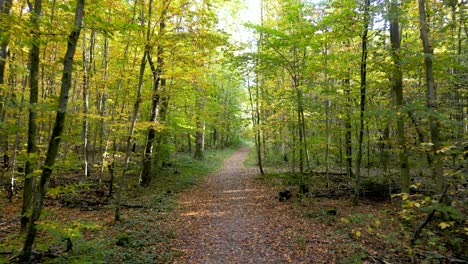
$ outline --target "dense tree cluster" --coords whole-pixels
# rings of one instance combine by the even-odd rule
[[[109,1],[18,1],[6,0],[1,2],[0,42],[1,46],[0,73],[0,100],[2,172],[1,181],[11,197],[16,190],[23,189],[22,232],[28,232],[28,237],[34,237],[35,222],[39,217],[48,182],[53,171],[55,178],[70,172],[82,172],[84,177],[110,179],[111,187],[116,179],[123,183],[131,160],[140,161],[139,172],[141,185],[148,186],[153,178],[157,177],[161,163],[170,159],[172,152],[194,152],[196,158],[202,159],[204,147],[223,147],[238,143],[243,120],[240,116],[240,104],[242,97],[239,87],[239,77],[230,73],[223,54],[227,53],[228,35],[217,28],[216,11],[223,2],[210,0],[196,1],[175,0]],[[32,239],[25,247],[25,255],[30,254]]]
[[[263,0],[261,25],[250,25],[258,37],[250,50],[238,58],[241,67],[250,69],[247,74],[258,157],[260,168],[266,162],[284,162],[302,174],[306,172],[330,172],[345,169],[347,175],[355,180],[355,199],[359,194],[360,182],[367,168],[367,176],[378,174],[404,192],[409,192],[411,183],[423,180],[435,192],[441,192],[447,183],[461,184],[460,171],[453,176],[454,169],[466,163],[467,132],[468,50],[466,18],[467,7],[465,1],[358,1],[340,0],[319,2],[295,0],[273,1]],[[303,176],[304,183],[309,184],[311,180]]]

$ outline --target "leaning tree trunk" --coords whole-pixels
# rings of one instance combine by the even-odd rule
[[[21,257],[23,261],[29,261],[32,252],[32,248],[36,234],[36,223],[40,216],[42,211],[43,201],[47,191],[47,185],[50,178],[55,161],[58,152],[62,134],[64,129],[65,118],[67,110],[68,96],[72,80],[72,74],[74,57],[83,21],[85,0],[77,0],[77,4],[75,16],[75,23],[74,28],[68,37],[67,48],[64,58],[63,67],[63,73],[61,83],[61,88],[57,113],[53,131],[50,139],[45,161],[39,181],[38,188],[34,196],[34,203],[32,209],[32,214],[28,226]]]
[[[35,0],[34,9],[31,18],[33,28],[32,31],[32,45],[29,56],[30,57],[29,68],[30,71],[29,76],[30,96],[29,103],[29,113],[27,145],[27,150],[28,158],[25,167],[25,175],[23,193],[23,198],[21,216],[21,224],[20,233],[25,234],[28,222],[27,211],[31,209],[34,194],[33,193],[34,178],[32,174],[35,170],[37,158],[35,156],[37,152],[36,140],[37,132],[37,107],[39,92],[39,54],[40,50],[39,46],[40,26],[39,26],[42,7],[42,0]]]
[[[144,82],[144,78],[147,61],[149,54],[150,46],[149,41],[151,37],[151,22],[152,10],[151,6],[152,2],[150,0],[149,5],[147,23],[146,42],[143,55],[140,63],[139,76],[138,86],[137,91],[137,97],[134,106],[133,113],[131,119],[131,124],[126,142],[125,159],[124,169],[120,178],[120,187],[117,193],[117,199],[115,209],[115,213],[114,217],[115,221],[120,221],[120,207],[126,174],[128,170],[129,166],[130,158],[132,150],[133,137],[135,130],[139,111],[142,100],[142,91]],[[144,19],[142,19],[141,25],[144,25]],[[142,10],[141,16],[144,15]]]
[[[404,105],[403,96],[403,83],[400,52],[401,40],[399,22],[399,12],[397,0],[392,0],[390,8],[390,37],[393,63],[392,86],[395,96],[395,103],[397,114],[397,134],[399,151],[400,169],[400,173],[401,191],[405,193],[409,193],[409,183],[410,179],[409,172],[408,153],[406,143],[405,129],[403,109]]]
[[[430,132],[431,136],[433,157],[432,176],[435,180],[438,191],[442,191],[444,187],[444,183],[442,163],[439,152],[440,148],[440,124],[436,115],[437,109],[437,97],[432,65],[433,55],[433,48],[431,45],[429,38],[429,31],[426,11],[425,0],[418,0],[420,27],[420,37],[422,41],[424,56],[427,91],[427,105],[430,115],[429,114]]]
[[[366,0],[364,8],[364,31],[362,37],[362,46],[360,76],[361,77],[360,84],[360,124],[358,142],[358,151],[356,163],[356,171],[354,192],[353,201],[353,205],[357,205],[360,191],[361,172],[362,150],[364,131],[365,106],[366,100],[366,87],[367,85],[366,80],[367,74],[366,70],[367,62],[367,57],[368,49],[367,51],[368,31],[370,18],[369,11],[370,4],[370,0]]]

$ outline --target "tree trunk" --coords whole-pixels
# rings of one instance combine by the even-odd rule
[[[103,57],[104,55],[103,62],[104,71],[103,80],[103,90],[101,94],[101,110],[100,114],[101,120],[101,131],[100,151],[101,155],[100,156],[101,170],[100,175],[103,176],[106,168],[105,164],[107,163],[106,159],[108,151],[108,130],[107,126],[108,126],[107,122],[108,110],[107,104],[108,96],[108,91],[107,93],[109,78],[109,38],[104,36],[104,52]],[[108,17],[108,22],[110,19]]]
[[[47,185],[52,172],[56,157],[58,153],[62,132],[63,132],[68,100],[68,96],[71,85],[72,77],[73,62],[82,24],[84,13],[84,0],[78,0],[77,3],[75,18],[75,26],[74,28],[68,37],[67,48],[64,58],[63,67],[63,73],[61,83],[61,88],[57,113],[53,131],[50,139],[45,161],[43,167],[37,190],[34,197],[34,205],[32,209],[32,214],[28,225],[27,232],[22,252],[22,261],[29,261],[36,233],[36,222],[39,218],[42,211],[43,201],[47,191]],[[37,0],[36,5],[39,1],[39,8],[40,6],[40,0]]]
[[[5,76],[7,60],[9,55],[9,51],[8,47],[9,43],[9,38],[3,35],[4,27],[0,26],[0,35],[2,38],[0,41],[0,87],[5,84]],[[6,128],[1,127],[0,132],[0,148],[3,148],[3,168],[0,168],[4,172],[8,169],[10,161],[8,150],[8,133]],[[0,0],[0,14],[6,17],[10,15],[10,11],[12,6],[12,0]],[[0,92],[0,119],[2,124],[5,124],[7,118],[6,113],[5,107],[6,96],[3,95],[1,90]],[[0,18],[0,25],[1,23],[4,18]]]
[[[22,142],[21,137],[21,130],[16,130],[15,134],[15,138],[13,148],[11,160],[8,155],[8,159],[10,163],[10,179],[8,188],[9,192],[7,193],[9,201],[11,202],[16,188],[17,155],[20,150],[21,142]],[[25,103],[26,85],[22,85],[22,91],[17,91],[21,93],[20,106],[15,112],[14,116],[16,117],[16,127],[23,127],[23,110]],[[9,76],[8,80],[9,86],[12,92],[12,93],[16,93],[16,87],[17,85],[16,80],[17,70],[17,66],[11,65],[10,66]],[[11,61],[14,61],[14,56],[12,56]]]
[[[155,174],[155,178],[159,176],[159,170],[162,159],[166,156],[163,155],[169,156],[168,155],[167,151],[163,153],[162,145],[166,139],[167,135],[167,132],[160,130],[157,135],[155,155],[155,159],[154,164],[156,165],[156,169],[154,171],[156,175]],[[165,95],[164,94],[161,98],[160,109],[158,113],[158,117],[157,117],[160,124],[165,124],[167,117],[167,110],[169,106],[169,97]],[[177,145],[176,148],[177,150]]]
[[[200,160],[204,159],[204,155],[203,151],[204,147],[204,122],[202,121],[201,120],[199,116],[201,114],[197,114],[196,121],[196,142],[195,149],[194,158]]]
[[[437,97],[435,84],[433,74],[432,59],[433,61],[433,48],[431,45],[429,37],[429,30],[425,4],[425,0],[418,0],[420,31],[420,37],[422,41],[424,56],[427,91],[427,106],[429,113],[430,132],[431,136],[433,157],[432,176],[435,180],[438,191],[443,191],[444,182],[442,162],[438,152],[440,148],[440,124],[437,116]]]
[[[88,51],[86,33],[83,33],[83,49],[82,47],[83,65],[82,89],[83,97],[83,112],[82,137],[83,143],[82,148],[84,167],[84,176],[87,177],[90,175],[89,152],[89,117],[88,119],[89,111],[89,98],[90,80],[91,66],[93,63],[94,32],[91,32],[90,42]]]
[[[133,136],[135,129],[138,115],[142,99],[142,92],[144,81],[144,77],[147,60],[149,53],[150,48],[149,43],[150,38],[151,34],[151,18],[152,14],[151,1],[150,2],[147,23],[146,42],[142,58],[140,64],[139,74],[139,78],[137,90],[137,97],[134,106],[133,113],[131,119],[131,123],[128,136],[126,142],[125,159],[124,168],[121,176],[119,181],[120,185],[117,194],[117,199],[115,209],[115,213],[114,217],[115,221],[120,221],[120,207],[125,180],[125,177],[128,170],[130,158],[132,150]],[[141,14],[142,18],[141,21],[142,27],[144,24],[144,13],[142,10]],[[135,1],[135,9],[137,3]]]
[[[120,70],[120,76],[117,82],[117,91],[114,105],[111,112],[111,125],[108,129],[107,135],[109,135],[113,128],[117,113],[120,100],[120,95],[122,88],[124,80],[123,76],[126,71],[127,73],[127,64],[123,63]],[[108,196],[112,197],[114,187],[115,171],[115,157],[119,150],[119,146],[117,139],[118,136],[113,136],[112,144],[113,144],[112,154],[107,162],[102,162],[109,164],[108,168],[110,176],[109,187],[109,191]],[[123,61],[127,61],[130,45],[130,35],[131,34],[127,33],[126,43],[123,56]],[[133,13],[132,18],[130,24],[134,25],[136,14],[137,4],[136,0],[133,5]],[[123,112],[125,101],[125,95],[122,100],[122,104],[121,113]],[[122,122],[122,118],[121,114],[118,120]]]
[[[39,92],[39,84],[38,80],[39,74],[39,54],[40,50],[39,46],[40,24],[39,26],[42,9],[42,0],[35,0],[33,12],[31,16],[31,22],[33,27],[32,32],[32,46],[29,55],[30,62],[29,63],[29,68],[30,72],[29,77],[30,94],[29,107],[28,135],[27,146],[27,150],[28,158],[25,167],[25,176],[23,192],[23,199],[21,215],[21,226],[20,233],[25,234],[29,220],[27,215],[29,210],[31,209],[34,195],[33,191],[34,189],[34,180],[33,173],[35,169],[38,157],[36,157],[37,151],[36,141],[37,131],[37,107]]]
[[[160,76],[163,74],[164,62],[164,48],[161,43],[157,48],[157,65],[154,65],[150,55],[148,59],[153,75],[153,83],[151,115],[149,121],[155,125],[157,124],[158,114],[159,109],[160,105],[160,90],[166,86],[166,80]],[[140,186],[148,186],[151,181],[153,173],[152,169],[153,161],[153,152],[154,142],[156,135],[156,128],[152,126],[148,129],[142,164],[143,163],[140,179]],[[164,9],[161,15],[161,19],[159,25],[159,32],[158,36],[161,37],[165,34],[165,23],[166,9]],[[152,0],[150,0],[149,7],[150,9],[152,4]],[[166,5],[166,1],[164,1],[164,6]]]
[[[354,192],[353,201],[353,205],[357,205],[360,192],[361,172],[362,148],[364,133],[365,106],[366,100],[366,89],[367,84],[366,80],[367,74],[366,70],[367,62],[367,57],[368,49],[367,51],[368,31],[370,19],[369,9],[370,5],[370,0],[366,0],[364,8],[364,31],[362,37],[362,52],[360,72],[360,78],[361,76],[360,85],[360,122],[358,142],[358,151],[356,165],[356,171]]]
[[[390,37],[392,52],[393,67],[392,76],[392,87],[395,97],[395,105],[397,113],[397,134],[399,151],[400,175],[401,191],[405,193],[409,193],[409,184],[410,180],[409,171],[408,155],[405,131],[404,119],[405,115],[403,111],[404,106],[403,93],[403,79],[401,67],[401,59],[400,54],[401,40],[399,22],[399,12],[397,0],[392,0],[390,7]]]
[[[299,152],[299,165],[300,173],[303,174],[304,172],[304,160],[308,166],[308,164],[307,153],[306,155],[307,150],[305,134],[305,126],[304,122],[303,105],[302,91],[298,87],[299,85],[297,80],[294,80],[294,84],[297,95],[297,102],[298,106],[297,108],[297,112],[299,139],[299,145],[300,143]]]
[[[351,118],[352,110],[352,102],[350,92],[351,89],[350,78],[348,78],[344,80],[344,94],[346,99],[345,120],[345,125],[344,123],[345,129],[345,153],[346,173],[347,177],[351,178],[353,176],[352,169],[352,130]]]
[[[259,124],[260,120],[259,111],[258,112],[255,106],[254,108],[254,100],[249,80],[248,79],[247,88],[249,93],[249,97],[251,109],[251,116],[253,128],[255,133],[254,138],[256,150],[257,158],[257,164],[259,168],[261,175],[264,175],[263,164],[262,160],[261,147],[261,141]]]

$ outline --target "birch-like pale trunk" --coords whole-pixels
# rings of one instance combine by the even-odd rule
[[[91,54],[91,46],[93,45],[93,41],[91,40],[89,51],[87,45],[87,36],[85,31],[82,36],[82,45],[83,68],[82,85],[83,107],[82,135],[82,150],[83,158],[84,176],[87,177],[90,175],[89,154],[89,100],[90,78],[90,71],[93,58]]]

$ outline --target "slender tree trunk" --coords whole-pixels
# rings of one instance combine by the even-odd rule
[[[326,113],[326,128],[327,138],[325,156],[326,175],[327,181],[327,187],[328,189],[330,184],[329,173],[329,156],[331,140],[330,121],[330,109],[331,101],[327,99],[325,103]]]
[[[254,106],[254,101],[252,91],[252,86],[251,88],[250,83],[248,80],[247,88],[248,88],[250,104],[251,108],[251,114],[252,124],[254,128],[255,133],[254,138],[256,150],[257,158],[257,164],[259,168],[261,175],[264,175],[263,164],[262,160],[261,147],[260,134],[260,130],[258,122],[260,122],[259,112],[258,112]]]
[[[259,168],[261,175],[264,175],[263,161],[262,152],[262,132],[261,127],[260,102],[259,98],[260,80],[260,72],[256,67],[255,72],[256,83],[255,86],[256,90],[255,95],[255,100],[254,100],[253,95],[250,84],[248,78],[248,83],[247,85],[249,93],[249,97],[252,111],[252,124],[254,128],[255,132],[254,138],[255,138],[256,153],[257,159],[257,164]],[[264,38],[263,33],[260,33],[258,41],[257,49],[257,53],[259,55],[263,45]],[[262,0],[260,2],[260,22],[263,27],[264,21],[264,1]],[[256,60],[256,64],[258,67],[260,58],[257,55]],[[254,101],[256,103],[254,108]]]
[[[119,182],[120,187],[117,193],[117,199],[115,209],[115,213],[114,217],[115,221],[120,221],[121,217],[120,212],[120,208],[125,180],[129,165],[132,150],[133,138],[133,134],[134,134],[141,103],[142,101],[142,92],[144,81],[145,70],[150,49],[149,43],[151,35],[151,15],[152,9],[150,4],[149,6],[147,22],[146,42],[143,55],[140,64],[139,74],[139,78],[137,90],[137,97],[135,102],[128,135],[126,142],[125,159],[124,168],[121,176]],[[142,15],[141,21],[142,27],[144,22],[144,13],[142,10],[141,17]],[[142,8],[144,10],[144,2]],[[135,3],[135,9],[136,7],[136,2]]]
[[[367,76],[366,68],[367,64],[367,57],[368,51],[367,47],[368,37],[368,30],[370,19],[369,9],[370,5],[370,0],[365,0],[364,13],[364,31],[362,37],[362,52],[360,74],[361,79],[360,88],[360,124],[358,142],[358,151],[356,165],[356,169],[355,184],[353,200],[353,205],[357,205],[360,192],[361,172],[362,148],[364,133],[365,106],[366,100],[366,89],[367,84],[366,80]]]
[[[107,134],[108,136],[113,128],[118,110],[117,108],[119,105],[120,99],[120,95],[124,81],[123,77],[127,70],[127,64],[123,62],[120,72],[120,76],[117,82],[117,91],[114,106],[111,112],[111,125]],[[108,196],[112,197],[114,187],[115,171],[115,158],[117,153],[119,149],[119,145],[117,142],[117,136],[113,136],[113,145],[112,154],[110,157],[108,162],[103,162],[108,164],[107,168],[108,168],[110,176],[109,187],[109,191]],[[127,33],[126,43],[123,56],[123,61],[127,61],[130,45],[130,35],[131,34]],[[133,5],[133,13],[131,22],[132,26],[135,22],[137,4],[136,0]],[[122,119],[123,107],[124,103],[122,103],[121,113],[120,114],[119,121],[123,120]],[[121,101],[124,102],[125,101],[125,97]],[[108,145],[109,143],[105,144]]]
[[[395,103],[397,114],[397,134],[399,151],[400,171],[400,175],[401,191],[405,193],[409,193],[409,184],[410,180],[409,171],[408,155],[405,131],[404,119],[405,115],[403,111],[404,104],[403,95],[403,79],[401,67],[401,59],[400,54],[401,40],[399,22],[399,15],[400,11],[398,8],[398,4],[397,0],[392,0],[390,7],[390,38],[392,50],[393,67],[392,76],[392,87],[395,97]]]
[[[204,155],[203,151],[204,147],[204,135],[203,137],[204,131],[204,123],[200,118],[200,114],[197,114],[196,121],[196,136],[195,134],[196,139],[196,143],[195,148],[194,158],[200,160],[204,159]]]
[[[22,261],[29,261],[32,252],[32,248],[36,234],[36,222],[39,218],[42,211],[43,201],[47,191],[47,185],[50,178],[57,154],[58,154],[61,137],[64,127],[65,118],[67,110],[68,96],[71,85],[72,79],[73,62],[82,24],[84,13],[84,0],[78,0],[77,3],[74,28],[68,37],[67,49],[64,58],[61,86],[58,109],[52,135],[51,136],[45,160],[39,182],[37,191],[34,198],[34,205],[32,209],[32,214],[28,225],[27,232],[21,256]]]
[[[345,157],[346,171],[347,177],[351,178],[353,176],[352,169],[352,131],[351,116],[352,112],[351,99],[350,91],[351,87],[350,83],[350,79],[346,79],[344,82],[345,86],[344,92],[346,100],[346,105],[345,122],[344,127],[345,125]]]
[[[102,80],[103,80],[103,90],[101,94],[101,110],[100,114],[101,120],[101,129],[100,153],[101,172],[100,173],[101,177],[103,176],[106,168],[105,164],[108,162],[106,160],[108,155],[108,142],[109,144],[108,135],[108,127],[107,129],[108,124],[107,120],[108,114],[108,109],[107,105],[108,93],[107,88],[108,90],[109,72],[109,38],[104,36],[104,51],[103,64],[104,72]],[[108,22],[110,19],[108,17]]]
[[[17,155],[20,150],[21,142],[21,131],[18,129],[15,133],[15,139],[12,152],[12,157],[7,157],[10,162],[10,178],[7,195],[10,202],[11,202],[16,188],[16,183],[17,159]],[[25,103],[26,85],[22,85],[22,90],[17,92],[21,93],[20,106],[16,112],[15,110],[16,123],[16,127],[23,127],[23,110]],[[12,93],[16,93],[17,83],[16,79],[17,77],[17,66],[10,65],[8,82]],[[15,56],[12,56],[11,61],[15,61]],[[27,77],[22,77],[25,79]],[[26,81],[23,82],[26,83]]]
[[[0,35],[2,38],[0,41],[0,86],[5,85],[5,77],[7,61],[9,54],[9,38],[3,35],[4,28],[0,25]],[[0,125],[0,148],[3,148],[3,168],[1,168],[3,172],[6,172],[9,166],[10,161],[8,150],[8,134],[7,130]],[[10,11],[12,6],[12,0],[0,0],[0,14],[6,17],[10,15]],[[7,119],[6,112],[5,107],[4,109],[6,98],[1,90],[0,92],[0,119],[2,124],[5,124]],[[4,18],[0,17],[0,23],[1,25]]]
[[[297,93],[297,98],[298,110],[297,108],[298,115],[299,137],[299,144],[301,144],[300,150],[299,155],[300,153],[300,172],[304,174],[304,165],[306,165],[307,169],[311,168],[310,167],[308,153],[307,141],[306,136],[305,120],[304,116],[303,97],[303,93],[301,89],[299,87],[299,82],[298,77],[294,77],[294,83],[295,89]],[[305,164],[304,163],[305,160]]]
[[[164,65],[164,48],[161,43],[157,48],[157,65],[154,65],[150,55],[148,59],[153,75],[153,89],[150,122],[156,125],[158,120],[158,114],[160,106],[160,92],[166,85],[166,81],[162,76]],[[148,186],[151,181],[153,173],[153,153],[154,141],[156,137],[156,128],[152,126],[148,129],[143,160],[143,164],[140,179],[140,185],[144,186]],[[162,12],[159,27],[159,32],[158,36],[161,37],[164,35],[166,26],[165,22],[166,12],[166,7]],[[152,0],[150,0],[149,5],[151,9]],[[164,1],[164,7],[168,4]]]
[[[326,126],[326,130],[327,138],[325,156],[326,175],[327,181],[327,188],[331,187],[330,186],[329,171],[329,156],[331,140],[330,121],[330,112],[331,102],[328,97],[329,88],[328,65],[328,48],[326,45],[323,52],[323,54],[325,57],[325,64],[324,68],[325,72],[325,78],[327,97],[325,103]]]
[[[438,191],[442,191],[444,187],[444,182],[442,162],[438,152],[440,149],[440,123],[436,115],[437,113],[437,97],[435,84],[433,74],[433,48],[431,45],[429,37],[429,29],[425,4],[425,0],[418,0],[419,17],[420,27],[420,36],[422,43],[424,55],[425,69],[427,92],[427,107],[430,114],[429,116],[430,130],[432,145],[433,157],[434,157],[432,169],[432,175],[435,180]]]
[[[39,24],[42,8],[42,0],[35,0],[33,12],[31,16],[31,20],[33,28],[32,31],[32,46],[29,55],[29,68],[30,72],[29,79],[30,92],[29,109],[28,134],[27,147],[28,158],[26,162],[25,171],[25,176],[23,192],[23,199],[21,215],[21,226],[20,233],[23,234],[26,232],[27,225],[29,221],[28,212],[31,209],[34,195],[34,180],[33,173],[35,169],[38,157],[36,157],[37,151],[36,141],[37,131],[37,107],[39,92],[39,54],[40,50],[39,45],[40,26]]]
[[[304,174],[304,150],[305,152],[304,145],[304,138],[301,114],[302,104],[302,100],[300,91],[297,87],[296,89],[297,97],[297,102],[298,106],[297,111],[298,129],[299,141],[299,170],[301,174]]]
[[[86,33],[83,33],[83,45],[82,49],[83,63],[82,89],[83,97],[83,111],[82,138],[83,143],[82,148],[84,167],[84,176],[87,177],[90,175],[89,152],[89,102],[90,79],[91,67],[93,63],[94,32],[91,32],[90,42],[88,51]]]
[[[157,135],[156,146],[155,155],[155,159],[154,164],[156,165],[156,169],[154,169],[155,177],[159,177],[159,170],[161,161],[166,153],[162,153],[162,145],[166,139],[167,135],[167,132],[163,130],[160,130]],[[169,106],[169,97],[165,95],[161,96],[160,110],[159,110],[157,119],[161,125],[165,124],[167,117],[167,110]],[[177,150],[177,145],[176,148]]]

